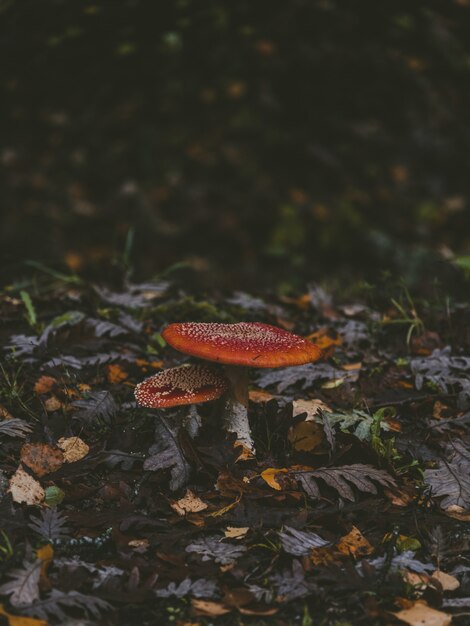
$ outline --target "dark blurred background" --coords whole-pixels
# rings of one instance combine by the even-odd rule
[[[172,0],[4,0],[0,3],[1,89],[0,153],[2,162],[0,241],[3,274],[15,275],[26,258],[101,279],[119,265],[133,268],[135,276],[149,276],[181,261],[204,272],[215,285],[251,288],[284,280],[315,280],[327,276],[371,280],[387,271],[414,283],[453,271],[452,257],[470,254],[469,203],[470,169],[470,0],[429,1],[371,0]]]

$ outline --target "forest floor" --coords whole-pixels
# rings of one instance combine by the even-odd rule
[[[38,626],[46,624],[116,624],[235,625],[318,626],[383,625],[441,626],[470,624],[470,308],[440,292],[423,300],[397,284],[386,289],[361,288],[342,295],[311,284],[302,294],[254,296],[242,293],[198,297],[170,277],[143,284],[124,282],[119,290],[52,271],[39,271],[32,277],[12,284],[1,293],[0,448],[0,619],[12,626]],[[188,409],[152,410],[136,407],[133,387],[147,376],[190,359],[166,346],[160,333],[167,324],[180,321],[263,321],[300,334],[320,345],[326,354],[321,362],[291,368],[251,371],[249,415],[257,452],[251,459],[222,428],[208,427],[213,404],[198,405],[203,427],[194,438],[181,426]]]

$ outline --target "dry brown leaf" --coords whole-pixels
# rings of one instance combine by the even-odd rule
[[[228,526],[224,532],[225,537],[228,538],[241,538],[245,537],[249,530],[249,527],[232,527]]]
[[[342,339],[335,330],[330,329],[326,327],[324,327],[311,334],[305,338],[311,341],[320,347],[324,351],[329,353],[327,354],[332,354],[334,351],[334,349],[342,344]]]
[[[10,479],[8,492],[10,492],[14,501],[18,503],[25,503],[29,505],[36,505],[44,501],[45,493],[41,485],[21,467],[19,467]]]
[[[9,420],[13,419],[13,415],[4,407],[0,405],[0,419],[5,420]]]
[[[416,595],[422,595],[428,586],[430,580],[428,574],[420,574],[415,572],[407,571],[403,571],[403,577],[407,584],[411,585],[414,588],[412,592]]]
[[[453,591],[460,587],[460,583],[457,578],[453,576],[439,570],[436,570],[432,575],[432,579],[438,580],[442,587],[443,591]]]
[[[38,395],[49,393],[56,384],[57,380],[53,377],[44,375],[39,378],[36,382],[34,386],[34,392]]]
[[[319,399],[301,399],[297,400],[294,400],[292,404],[293,406],[293,417],[306,413],[307,415],[304,421],[315,421],[315,416],[319,414],[320,411],[331,412],[331,408],[329,406]]]
[[[276,607],[251,608],[243,607],[239,607],[240,614],[250,616],[271,616],[275,614],[280,610]]]
[[[53,412],[61,409],[63,405],[61,401],[55,396],[51,396],[44,401],[44,405],[45,409],[48,413],[52,413]]]
[[[449,626],[452,620],[452,616],[441,611],[439,611],[428,606],[424,601],[419,600],[411,607],[392,614],[398,619],[412,626]]]
[[[322,425],[312,421],[302,421],[290,428],[288,432],[288,439],[295,451],[302,451],[311,452],[321,446],[326,440],[324,431]]]
[[[170,504],[171,507],[178,515],[183,516],[189,513],[196,513],[207,509],[208,505],[200,498],[189,489],[188,489],[184,497],[179,500],[174,502]]]
[[[204,616],[215,617],[227,614],[232,610],[221,603],[212,601],[202,600],[197,599],[193,598],[191,603],[193,610],[196,615]]]
[[[264,403],[271,400],[276,397],[267,391],[258,389],[254,389],[249,391],[249,400],[256,403]]]
[[[374,550],[373,546],[369,542],[362,534],[360,530],[356,527],[353,527],[351,531],[340,539],[336,547],[339,552],[346,555],[351,555],[356,558],[371,554]]]
[[[22,616],[17,615],[13,615],[7,612],[4,608],[2,604],[0,604],[0,615],[6,618],[8,622],[8,626],[48,626],[48,622],[43,620]]]
[[[77,437],[71,437],[67,438],[60,438],[58,441],[58,447],[62,450],[64,461],[68,463],[72,463],[80,460],[86,456],[89,452],[89,447],[81,438]]]
[[[20,455],[22,463],[30,468],[37,476],[41,477],[47,474],[57,471],[62,465],[64,461],[64,456],[61,450],[44,443],[27,443],[22,447]]]
[[[109,383],[113,384],[117,384],[124,381],[128,378],[128,373],[118,364],[107,364],[107,379]]]
[[[132,548],[137,552],[139,553],[143,553],[147,551],[149,547],[149,540],[147,539],[133,539],[128,542],[128,546]]]

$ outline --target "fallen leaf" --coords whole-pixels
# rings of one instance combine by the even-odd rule
[[[147,539],[133,539],[128,542],[128,546],[134,549],[137,553],[142,553],[146,552],[149,547],[149,540]]]
[[[249,390],[249,400],[256,403],[264,403],[271,400],[276,397],[267,391],[259,389]]]
[[[443,612],[437,610],[430,607],[423,601],[419,600],[410,608],[405,609],[392,614],[398,619],[412,626],[449,626],[452,620],[452,616]]]
[[[38,395],[49,393],[56,384],[57,380],[53,377],[44,375],[39,378],[36,382],[34,386],[34,392]]]
[[[183,516],[189,513],[194,513],[202,511],[208,508],[208,505],[200,498],[189,489],[188,489],[184,497],[179,500],[172,503],[170,505],[173,510],[175,510],[178,515]]]
[[[325,403],[319,399],[300,399],[292,401],[293,411],[293,417],[306,413],[307,415],[304,421],[315,421],[315,416],[319,414],[320,411],[327,412],[332,412],[332,409]]]
[[[62,451],[47,444],[39,443],[29,443],[22,446],[20,457],[22,463],[31,469],[36,475],[40,477],[58,470],[62,465],[64,461],[64,456]]]
[[[14,419],[12,414],[4,407],[0,405],[0,418],[3,420],[10,420]]]
[[[37,550],[36,554],[38,559],[42,561],[41,566],[41,573],[40,575],[43,582],[47,580],[47,570],[53,559],[54,551],[52,546],[49,542]]]
[[[248,533],[249,529],[249,527],[232,527],[228,526],[224,532],[225,537],[228,538],[242,538]]]
[[[237,610],[243,615],[252,616],[270,616],[276,614],[280,609],[276,607],[252,608],[241,607]]]
[[[232,610],[223,604],[218,602],[203,600],[193,598],[191,603],[194,613],[201,616],[215,617],[224,615],[230,612]]]
[[[350,555],[356,558],[371,554],[374,550],[373,546],[369,542],[362,534],[357,527],[353,527],[351,531],[340,539],[337,545],[337,549],[341,554]]]
[[[17,615],[13,615],[7,612],[4,608],[2,604],[0,604],[0,615],[6,618],[8,622],[8,626],[48,626],[48,622],[44,620],[38,619],[22,616]]]
[[[81,438],[77,437],[71,437],[67,438],[60,438],[57,445],[61,449],[63,453],[64,461],[68,463],[72,463],[80,460],[86,456],[89,452],[89,447]]]
[[[261,476],[270,487],[276,490],[282,490],[282,486],[276,479],[278,474],[285,474],[289,472],[289,470],[284,468],[268,468],[261,473]]]
[[[63,405],[61,401],[55,396],[51,396],[44,401],[44,405],[45,409],[48,413],[51,413],[58,410],[62,408]]]
[[[40,483],[27,473],[23,468],[19,467],[10,479],[8,492],[10,492],[14,501],[21,504],[23,502],[29,505],[36,505],[44,501],[45,493]]]
[[[432,579],[438,580],[442,587],[443,591],[453,591],[460,587],[460,583],[457,578],[453,576],[439,570],[435,570],[437,571],[432,574]]]
[[[336,347],[342,345],[342,339],[335,330],[332,330],[326,327],[324,327],[311,334],[306,337],[307,340],[311,341],[320,347],[323,351],[327,351],[332,353]]]
[[[324,430],[321,424],[310,421],[302,421],[290,428],[288,434],[288,439],[294,449],[298,451],[305,451],[310,452],[321,446],[326,441]]]
[[[107,379],[109,383],[113,384],[117,384],[124,381],[128,378],[128,373],[118,364],[107,364]]]

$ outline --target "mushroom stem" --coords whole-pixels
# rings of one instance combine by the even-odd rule
[[[238,441],[251,451],[254,455],[255,450],[248,417],[248,368],[240,366],[226,365],[224,369],[226,377],[230,380],[230,388],[226,395],[224,411],[224,425],[227,431],[236,433]]]
[[[198,435],[201,425],[201,418],[199,414],[195,405],[190,405],[189,410],[184,413],[182,421],[183,426],[188,433],[192,440]]]

